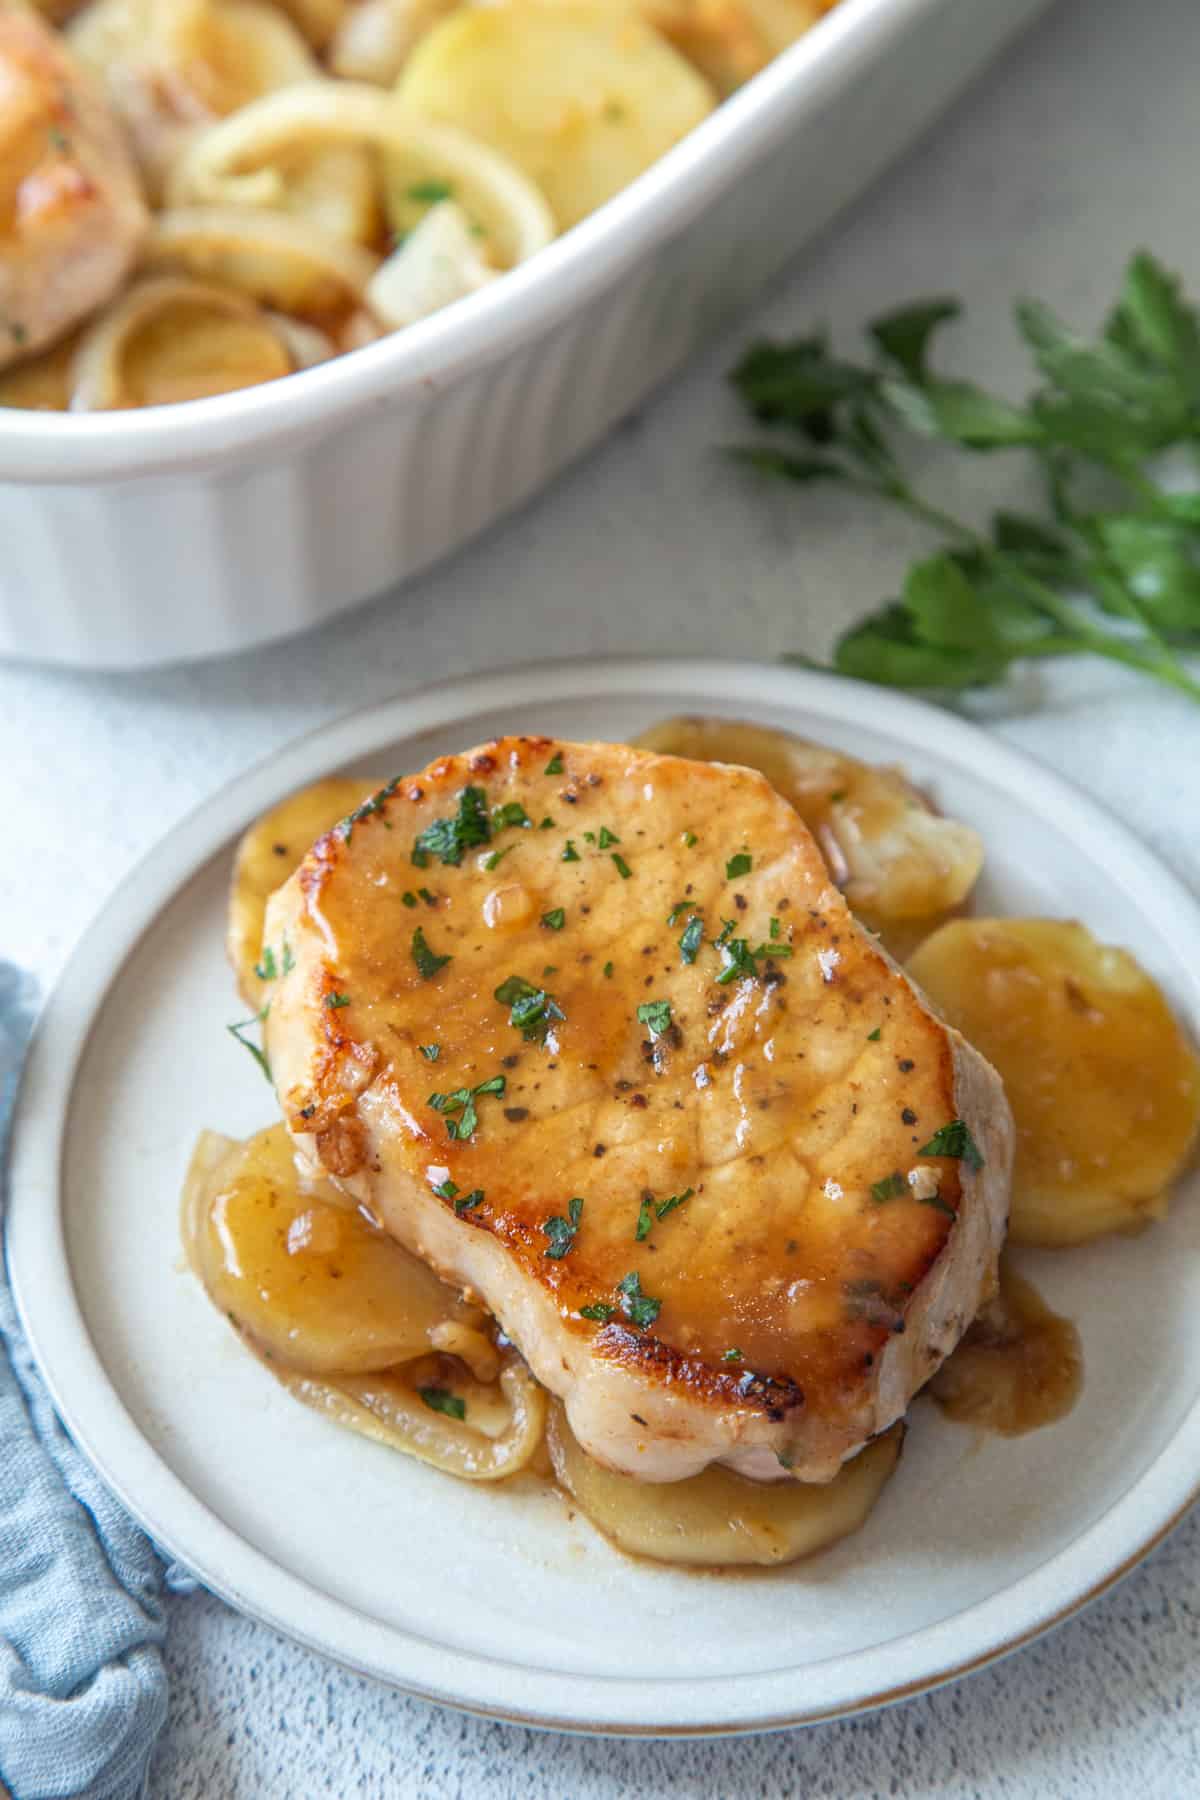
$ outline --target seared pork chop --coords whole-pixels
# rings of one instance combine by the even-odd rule
[[[758,1478],[828,1479],[866,1440],[899,1417],[992,1292],[1008,1204],[1013,1125],[998,1077],[852,918],[804,824],[757,772],[615,747],[512,737],[434,763],[421,775],[396,781],[319,841],[268,906],[265,939],[279,967],[265,1032],[284,1118],[306,1159],[346,1187],[398,1239],[488,1306],[545,1386],[563,1398],[574,1434],[596,1460],[650,1480],[679,1480],[716,1461]]]

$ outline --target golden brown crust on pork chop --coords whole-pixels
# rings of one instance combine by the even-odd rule
[[[718,1459],[765,1477],[785,1466],[820,1480],[899,1412],[957,1339],[993,1281],[1007,1203],[1012,1124],[994,1071],[930,1012],[900,971],[851,917],[804,825],[759,774],[621,748],[512,737],[399,780],[317,845],[268,908],[266,943],[288,942],[295,967],[276,984],[268,1025],[269,1049],[285,1117],[302,1148],[445,1274],[481,1293],[547,1386],[562,1394],[584,1447],[615,1465],[667,1480]],[[956,1120],[984,1162],[922,1150]]]

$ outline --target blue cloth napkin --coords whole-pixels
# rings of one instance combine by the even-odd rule
[[[165,1575],[158,1553],[99,1480],[58,1419],[21,1333],[5,1269],[0,1265],[0,1782],[16,1800],[135,1800],[146,1793],[150,1755],[167,1711],[167,1683],[161,1651],[166,1626],[161,1601]],[[34,983],[7,963],[0,962],[0,1212],[3,1206],[3,1157],[19,1068],[36,1012]]]

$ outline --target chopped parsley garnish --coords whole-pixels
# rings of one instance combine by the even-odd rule
[[[693,1196],[695,1189],[689,1188],[682,1193],[672,1196],[657,1204],[656,1209],[656,1217],[660,1221],[673,1211],[681,1206]]]
[[[437,1061],[440,1054],[440,1045],[436,1043],[419,1045],[420,1052],[425,1059],[431,1062]]]
[[[686,965],[693,965],[703,941],[703,921],[699,914],[693,914],[689,919],[679,940],[679,946],[681,962]]]
[[[461,1216],[479,1205],[485,1198],[484,1190],[477,1188],[466,1195],[454,1201],[454,1210],[456,1215]]]
[[[368,798],[339,822],[335,829],[346,843],[350,841],[355,824],[381,810],[385,802],[398,788],[401,778],[396,777]]]
[[[566,1019],[565,1015],[551,995],[523,978],[515,975],[508,978],[494,990],[494,999],[511,1008],[509,1024],[521,1031],[525,1040],[544,1043],[552,1023]]]
[[[871,1185],[871,1195],[875,1203],[882,1204],[890,1200],[907,1194],[908,1188],[904,1177],[897,1171]]]
[[[919,1197],[920,1203],[928,1206],[944,1214],[952,1219],[956,1219],[958,1215],[955,1210],[936,1193],[932,1195]]]
[[[595,833],[588,831],[583,832],[584,841],[590,846],[595,847],[596,843],[596,838]]]
[[[547,912],[541,916],[540,924],[552,930],[557,931],[562,929],[565,923],[565,909],[558,907]]]
[[[620,1309],[637,1329],[643,1329],[654,1323],[661,1311],[661,1301],[642,1293],[639,1271],[630,1271],[617,1285]]]
[[[577,1196],[568,1201],[567,1217],[553,1216],[546,1221],[541,1228],[550,1240],[549,1246],[543,1253],[546,1258],[559,1261],[572,1250],[580,1225],[584,1199]]]
[[[639,1022],[647,1026],[653,1038],[658,1038],[667,1032],[671,1024],[671,1004],[663,1000],[656,1000],[638,1004],[636,1015]]]
[[[649,1235],[654,1223],[662,1220],[693,1196],[695,1189],[689,1188],[681,1194],[674,1195],[656,1203],[652,1194],[644,1195],[640,1206],[634,1239],[639,1242],[644,1241]]]
[[[415,839],[410,858],[415,866],[425,869],[433,857],[446,866],[459,866],[466,849],[489,842],[491,831],[485,791],[478,787],[467,787],[458,795],[458,807],[455,815],[434,820]]]
[[[689,830],[683,834],[683,840],[685,847],[690,848],[695,846],[699,841],[697,835],[693,832]]]
[[[605,978],[611,978],[614,972],[614,963],[608,960],[603,967],[603,974]]]
[[[352,1002],[349,993],[329,992],[324,996],[324,1004],[328,1010],[337,1010],[348,1006]]]
[[[867,1037],[867,1041],[872,1042],[879,1041],[881,1037],[881,1027],[876,1027]]]
[[[843,802],[846,798],[846,789],[840,789],[833,792],[829,795],[829,800],[831,804],[837,804]]]
[[[769,930],[768,935],[770,940],[777,940],[780,935],[780,923],[778,917],[772,916],[769,922]]]
[[[422,928],[418,927],[413,933],[411,953],[419,974],[423,980],[430,980],[453,959],[449,954],[441,955],[434,953],[428,945]]]
[[[577,862],[582,860],[575,848],[573,840],[567,839],[560,859],[564,862]]]
[[[743,1360],[743,1352],[739,1349],[735,1347],[730,1347],[723,1352],[721,1359],[724,1362],[735,1362]]]
[[[515,801],[498,804],[492,809],[491,820],[493,830],[500,830],[510,828],[518,828],[528,829],[532,828],[532,822],[522,803]]]
[[[419,905],[417,895],[410,890],[404,892],[401,897],[403,905],[411,909],[415,909]]]
[[[544,830],[555,828],[555,820],[548,815],[542,819],[538,828]]]
[[[613,1316],[616,1309],[612,1306],[604,1303],[595,1303],[590,1305],[580,1306],[579,1311],[580,1317],[606,1324]]]
[[[724,932],[718,942],[724,961],[724,967],[716,979],[719,985],[727,985],[739,976],[756,977],[757,967],[747,939],[741,938],[725,937]]]
[[[498,1074],[473,1088],[461,1088],[451,1093],[433,1093],[428,1098],[428,1104],[443,1116],[457,1113],[459,1118],[447,1117],[446,1122],[449,1136],[460,1141],[468,1140],[477,1128],[478,1118],[475,1101],[478,1096],[489,1094],[501,1095],[505,1089],[506,1077]]]
[[[489,872],[495,869],[503,858],[516,846],[510,845],[502,849],[491,851],[485,858],[482,865],[483,869]]]
[[[263,951],[261,961],[254,966],[254,972],[260,980],[266,981],[275,980],[279,974],[285,976],[295,968],[295,959],[286,935],[282,941],[282,958],[278,962],[273,948],[268,946]]]
[[[612,846],[621,842],[620,838],[606,827],[601,827],[597,841],[598,849],[603,850],[608,849]]]
[[[428,907],[435,908],[437,905],[437,897],[427,888],[422,886],[418,890],[418,894]]]
[[[629,879],[632,872],[625,860],[619,853],[613,851],[611,858],[619,874],[623,880]]]
[[[407,198],[417,203],[435,204],[452,198],[454,193],[453,185],[443,180],[429,179],[411,185],[407,190]]]
[[[965,1161],[970,1169],[977,1171],[984,1166],[984,1159],[969,1129],[964,1121],[956,1119],[939,1129],[925,1146],[917,1152],[922,1156],[941,1156]]]
[[[457,1184],[448,1176],[444,1181],[439,1184],[434,1185],[432,1191],[441,1198],[453,1199],[459,1192]]]
[[[727,879],[735,879],[750,872],[752,868],[752,858],[748,852],[740,852],[727,860],[725,871]]]
[[[547,775],[555,775],[562,774],[564,770],[563,758],[561,752],[556,751],[550,761],[546,766],[544,772]]]
[[[261,1025],[267,1018],[270,1008],[269,1002],[257,1013],[250,1018],[239,1022],[227,1025],[226,1029],[242,1047],[250,1053],[268,1082],[273,1082],[269,1060],[264,1050],[241,1034],[255,1025]]]
[[[423,1386],[417,1390],[422,1401],[430,1409],[461,1422],[466,1418],[466,1403],[462,1398],[443,1388],[435,1386]]]
[[[665,921],[668,927],[673,927],[680,915],[688,910],[689,904],[685,899],[675,903],[668,914]]]

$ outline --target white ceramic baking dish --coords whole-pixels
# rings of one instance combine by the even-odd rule
[[[1048,0],[847,0],[627,190],[524,266],[490,288],[394,337],[320,367],[249,391],[154,410],[82,417],[0,410],[0,653],[85,667],[131,667],[229,652],[302,630],[425,566],[531,495],[629,410],[851,199]]]

